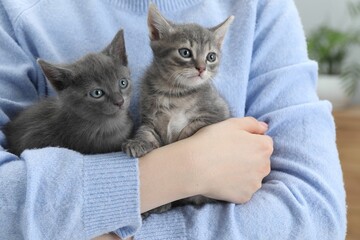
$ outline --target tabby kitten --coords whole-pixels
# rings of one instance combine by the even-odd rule
[[[123,30],[120,30],[109,45],[101,52],[88,54],[72,64],[51,64],[39,58],[38,62],[44,74],[57,92],[58,96],[44,99],[21,112],[10,122],[3,129],[7,139],[8,151],[18,155],[25,149],[40,148],[48,146],[57,146],[72,149],[87,154],[120,151],[122,143],[128,138],[132,130],[133,124],[128,111],[130,101],[131,85],[124,39]]]
[[[195,24],[175,24],[165,19],[152,3],[148,13],[148,24],[152,49],[154,58],[152,63],[143,77],[140,102],[141,112],[141,125],[133,139],[126,141],[123,147],[127,154],[134,157],[140,157],[154,149],[191,136],[202,127],[225,120],[230,117],[228,105],[213,86],[211,80],[215,77],[220,62],[221,46],[227,30],[234,17],[230,17],[216,27],[208,29]],[[198,196],[186,200],[197,205],[209,201],[205,198]],[[170,204],[154,211],[159,212],[167,210]]]

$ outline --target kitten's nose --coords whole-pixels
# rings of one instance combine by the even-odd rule
[[[206,67],[204,66],[197,66],[196,69],[198,70],[199,74],[199,75],[205,71],[206,69]]]
[[[119,107],[121,107],[123,104],[124,103],[124,99],[122,98],[118,98],[120,99],[116,99],[114,102],[114,106],[115,105]]]

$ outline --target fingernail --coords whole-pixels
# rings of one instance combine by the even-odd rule
[[[264,122],[259,122],[261,126],[262,125],[264,128],[268,129],[268,124]]]

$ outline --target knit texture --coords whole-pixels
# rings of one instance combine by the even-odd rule
[[[84,192],[83,218],[84,227],[88,235],[95,235],[105,231],[109,232],[114,230],[114,223],[119,226],[124,225],[118,231],[123,236],[131,235],[141,224],[139,201],[139,194],[137,166],[137,161],[127,159],[123,154],[107,154],[90,156],[86,156],[84,160],[83,183]]]
[[[316,93],[317,65],[308,59],[305,38],[297,11],[292,0],[153,0],[168,19],[178,23],[193,22],[209,27],[217,25],[229,16],[234,15],[235,19],[228,32],[223,44],[221,64],[214,85],[229,104],[234,117],[253,116],[270,124],[268,133],[274,140],[274,152],[271,159],[272,172],[264,180],[261,188],[248,203],[240,205],[229,203],[207,204],[201,207],[186,206],[175,208],[163,214],[154,214],[142,221],[140,213],[138,160],[130,158],[121,153],[113,153],[87,156],[63,148],[50,148],[27,150],[19,157],[6,152],[6,139],[0,133],[0,239],[87,239],[114,230],[120,237],[133,236],[137,240],[191,239],[195,240],[228,239],[332,239],[344,239],[346,231],[346,217],[345,194],[341,169],[335,142],[335,129],[330,103],[318,100]],[[67,0],[57,1],[35,0],[1,0],[0,5],[0,125],[4,124],[20,110],[41,98],[55,95],[35,61],[39,57],[55,63],[72,61],[91,51],[99,51],[107,45],[120,28],[124,29],[127,52],[134,85],[134,93],[131,110],[138,121],[139,80],[152,59],[146,21],[149,0]]]

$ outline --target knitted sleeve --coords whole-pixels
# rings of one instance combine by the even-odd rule
[[[32,150],[27,150],[19,157],[6,151],[6,139],[0,131],[0,239],[88,239],[116,229],[120,231],[123,236],[134,234],[141,224],[139,201],[138,167],[136,159],[131,159],[120,153],[86,156],[70,150],[58,148],[48,148]],[[0,4],[0,116],[0,126],[2,126],[21,109],[37,100],[39,93],[45,89],[37,67],[34,58],[23,51],[16,38],[16,32],[1,2]]]

